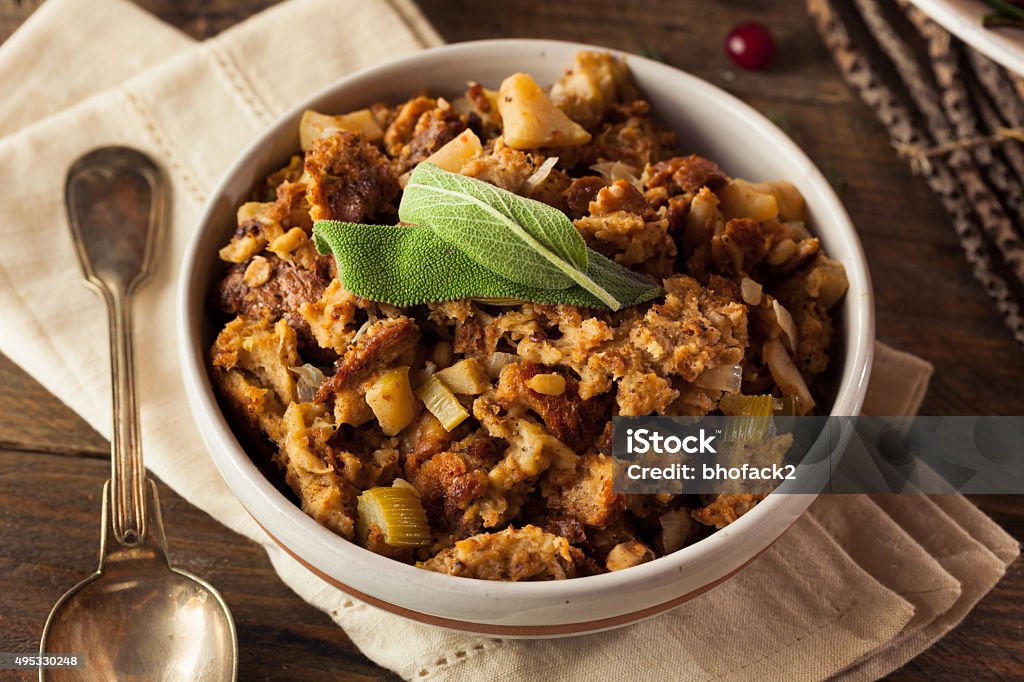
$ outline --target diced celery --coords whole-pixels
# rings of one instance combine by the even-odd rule
[[[469,417],[469,413],[452,392],[434,375],[417,390],[417,395],[423,402],[426,407],[438,420],[447,431],[452,431],[463,421]]]
[[[764,440],[768,435],[770,429],[773,412],[773,398],[769,395],[762,395],[752,396],[737,394],[728,394],[723,396],[719,404],[719,408],[725,416],[734,417],[728,420],[724,439],[728,442],[759,442]]]
[[[406,484],[401,486],[375,487],[363,492],[357,499],[357,508],[360,531],[365,540],[371,526],[376,525],[384,535],[386,544],[396,547],[420,547],[429,545],[432,541],[429,526],[424,509],[415,490]]]

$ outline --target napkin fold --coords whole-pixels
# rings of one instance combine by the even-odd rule
[[[1020,551],[1015,541],[962,497],[824,497],[763,555],[733,579],[668,613],[624,629],[562,640],[523,641],[474,637],[408,621],[348,597],[306,570],[273,544],[246,514],[219,477],[196,432],[182,390],[175,348],[174,289],[180,259],[208,192],[241,149],[266,125],[298,100],[350,71],[442,42],[409,0],[293,0],[276,6],[203,43],[195,43],[123,0],[50,0],[0,48],[0,83],[19,95],[0,102],[0,173],[6,181],[0,226],[0,349],[103,434],[110,437],[106,326],[100,302],[81,285],[61,200],[65,173],[74,157],[103,144],[128,144],[160,160],[172,184],[173,219],[157,276],[139,293],[136,304],[139,391],[147,464],[166,484],[229,527],[264,545],[280,577],[308,602],[328,613],[369,658],[410,680],[561,679],[618,680],[644,670],[645,679],[684,680],[875,678],[901,666],[955,625],[998,580]],[[918,411],[932,368],[922,360],[879,344],[864,412],[908,416]]]

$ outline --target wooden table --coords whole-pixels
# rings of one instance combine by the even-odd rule
[[[937,200],[888,146],[886,134],[866,108],[848,91],[798,1],[738,0],[727,3],[669,0],[419,0],[423,10],[447,41],[522,36],[579,40],[654,55],[733,92],[780,123],[837,185],[863,239],[877,292],[878,338],[930,360],[937,368],[923,414],[1024,414],[1024,354],[1003,328],[992,306],[970,275],[949,222]],[[95,567],[101,483],[108,477],[108,444],[82,421],[4,357],[0,360],[0,651],[33,652],[47,612],[59,595]],[[208,579],[224,593],[238,623],[242,679],[397,679],[364,658],[325,615],[304,603],[279,581],[260,547],[231,533],[168,489],[160,487],[171,549],[177,564]],[[999,586],[952,633],[891,677],[902,680],[958,680],[972,677],[1024,679],[1024,563],[1018,562]],[[197,39],[207,37],[271,4],[272,0],[140,0],[140,4]],[[780,45],[777,63],[766,73],[738,72],[722,54],[723,37],[732,24],[753,17],[771,26]],[[1019,539],[1024,538],[1024,499],[992,495],[974,501]],[[0,41],[38,6],[39,0],[0,0]],[[4,84],[5,93],[16,92],[16,84]]]

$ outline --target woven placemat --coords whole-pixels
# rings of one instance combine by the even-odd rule
[[[976,279],[983,285],[1014,337],[1024,346],[1024,143],[1024,88],[1020,77],[1008,72],[956,39],[906,0],[807,0],[807,7],[824,42],[847,82],[888,130],[893,147],[941,199]]]

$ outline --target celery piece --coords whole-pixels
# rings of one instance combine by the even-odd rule
[[[459,401],[451,390],[440,380],[435,376],[433,376],[416,391],[417,395],[423,402],[426,407],[438,420],[447,431],[452,431],[463,421],[469,417],[469,413]]]
[[[724,437],[727,442],[760,442],[766,438],[770,430],[773,411],[772,397],[768,395],[751,396],[736,394],[727,394],[720,400],[719,407],[723,414],[734,418],[729,420]]]
[[[376,525],[383,533],[386,544],[396,547],[421,547],[429,545],[432,541],[429,525],[422,505],[416,491],[409,486],[374,487],[363,492],[357,499],[357,510],[361,535],[365,538],[371,526]]]

